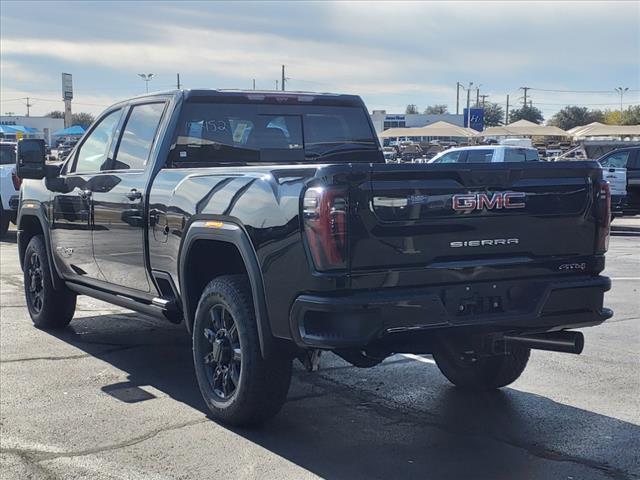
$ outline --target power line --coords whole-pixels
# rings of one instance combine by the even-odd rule
[[[16,101],[21,101],[26,99],[28,97],[19,97],[21,98],[7,99],[0,99],[0,103],[4,103]]]
[[[613,105],[616,106],[621,104],[619,102],[607,103],[577,103],[573,102],[561,103],[552,103],[536,102],[535,101],[536,105],[559,106],[575,105],[576,106],[609,106]],[[640,102],[624,102],[623,105],[635,105],[640,104]]]
[[[544,92],[561,93],[596,94],[613,94],[616,92],[613,90],[590,91],[586,90],[572,90],[550,89],[545,89],[530,87],[527,88],[531,90]],[[629,92],[636,92],[640,91],[640,90],[629,90]]]

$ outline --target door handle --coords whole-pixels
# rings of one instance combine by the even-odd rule
[[[126,196],[129,200],[133,201],[138,200],[142,198],[142,193],[136,189],[131,189],[131,191],[126,194]]]
[[[78,195],[84,200],[88,200],[92,195],[92,191],[90,190],[82,190],[78,192]]]

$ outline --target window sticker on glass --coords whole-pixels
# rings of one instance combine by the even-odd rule
[[[247,121],[234,122],[236,127],[233,127],[233,142],[241,144],[245,144],[248,136],[252,127],[251,123]]]

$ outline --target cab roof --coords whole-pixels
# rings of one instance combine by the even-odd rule
[[[341,106],[364,107],[362,99],[357,95],[320,92],[294,91],[254,90],[198,89],[182,89],[180,90],[173,90],[154,92],[138,96],[118,103],[125,103],[129,101],[160,96],[181,96],[187,102],[235,103],[301,104],[314,105]]]

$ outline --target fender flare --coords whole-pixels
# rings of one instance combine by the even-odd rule
[[[39,223],[44,237],[44,241],[50,268],[51,280],[55,289],[59,289],[65,284],[59,272],[52,253],[49,227],[49,223],[43,205],[38,201],[26,201],[21,204],[17,215],[16,222],[18,233],[18,244],[19,260],[21,268],[23,268],[23,262],[22,253],[28,245],[24,245],[22,223],[23,218],[28,217],[35,217]]]
[[[188,228],[181,244],[179,256],[179,284],[181,295],[181,301],[187,328],[191,334],[191,316],[195,313],[196,305],[191,305],[185,284],[187,259],[194,242],[198,240],[211,240],[233,244],[237,249],[241,256],[248,274],[253,300],[261,351],[263,358],[271,357],[274,347],[274,338],[271,332],[266,304],[262,274],[255,251],[247,233],[240,225],[232,222],[207,219],[199,219],[192,222]],[[215,227],[207,226],[207,222],[214,223]]]

